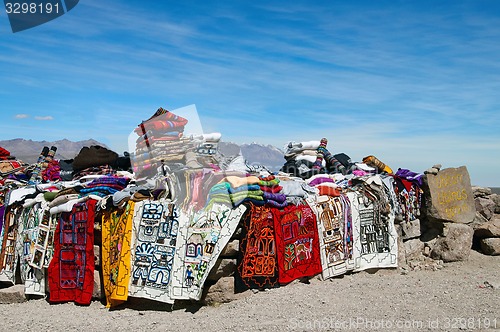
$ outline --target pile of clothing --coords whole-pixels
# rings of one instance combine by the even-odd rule
[[[327,148],[328,140],[324,138],[319,141],[293,142],[289,142],[285,147],[285,156],[286,162],[282,168],[281,171],[306,179],[316,174],[325,173],[337,173],[346,174],[350,170],[352,165],[350,157],[343,153],[333,155]]]

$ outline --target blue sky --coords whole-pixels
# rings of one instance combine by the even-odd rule
[[[161,106],[171,110],[195,103],[205,132],[220,131],[224,140],[241,143],[254,141],[281,147],[288,141],[329,139],[328,148],[334,152],[345,152],[355,161],[371,153],[394,168],[402,167],[420,172],[436,163],[449,167],[468,166],[473,184],[500,186],[500,38],[500,2],[496,1],[270,1],[114,1],[81,0],[75,8],[62,17],[36,28],[12,34],[5,12],[0,15],[0,139],[24,138],[36,140],[69,140],[97,139],[121,154],[127,147],[127,138],[132,129]]]

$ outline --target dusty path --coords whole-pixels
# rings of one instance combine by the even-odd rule
[[[296,283],[281,288],[253,294],[241,300],[215,307],[205,307],[170,311],[167,305],[152,303],[138,307],[132,304],[119,310],[110,311],[98,302],[94,302],[88,307],[82,307],[71,304],[50,305],[44,300],[33,300],[20,304],[0,305],[3,317],[0,330],[5,331],[192,331],[282,331],[377,330],[422,330],[426,331],[443,330],[500,330],[500,257],[492,257],[473,252],[468,262],[448,263],[443,270],[436,271],[413,271],[404,276],[393,270],[380,270],[373,274],[361,272],[327,281],[312,280],[310,284]]]

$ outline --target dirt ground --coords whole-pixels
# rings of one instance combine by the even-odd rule
[[[7,331],[192,331],[279,331],[382,330],[407,331],[500,330],[500,256],[486,256],[474,251],[467,262],[446,263],[443,269],[436,271],[412,271],[405,275],[395,270],[379,270],[374,273],[360,272],[324,281],[312,279],[309,284],[298,282],[279,288],[252,294],[240,300],[217,306],[189,307],[172,309],[170,305],[152,302],[135,302],[111,311],[98,302],[94,302],[88,307],[75,305],[71,303],[52,305],[43,299],[17,304],[0,305],[3,317],[0,330]]]

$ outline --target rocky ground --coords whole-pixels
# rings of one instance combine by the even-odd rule
[[[392,269],[379,270],[373,273],[365,272],[356,273],[326,281],[315,278],[308,283],[295,282],[287,286],[262,292],[249,293],[234,302],[213,306],[175,308],[154,302],[132,301],[124,307],[111,311],[107,309],[99,302],[93,302],[89,307],[77,306],[72,303],[51,305],[44,299],[32,300],[22,303],[0,305],[3,317],[0,331],[112,331],[123,330],[156,331],[191,331],[195,330],[212,331],[230,330],[235,331],[261,331],[374,330],[496,330],[500,331],[500,256],[489,256],[473,251],[467,261],[448,263],[436,271],[426,270],[407,271]]]

